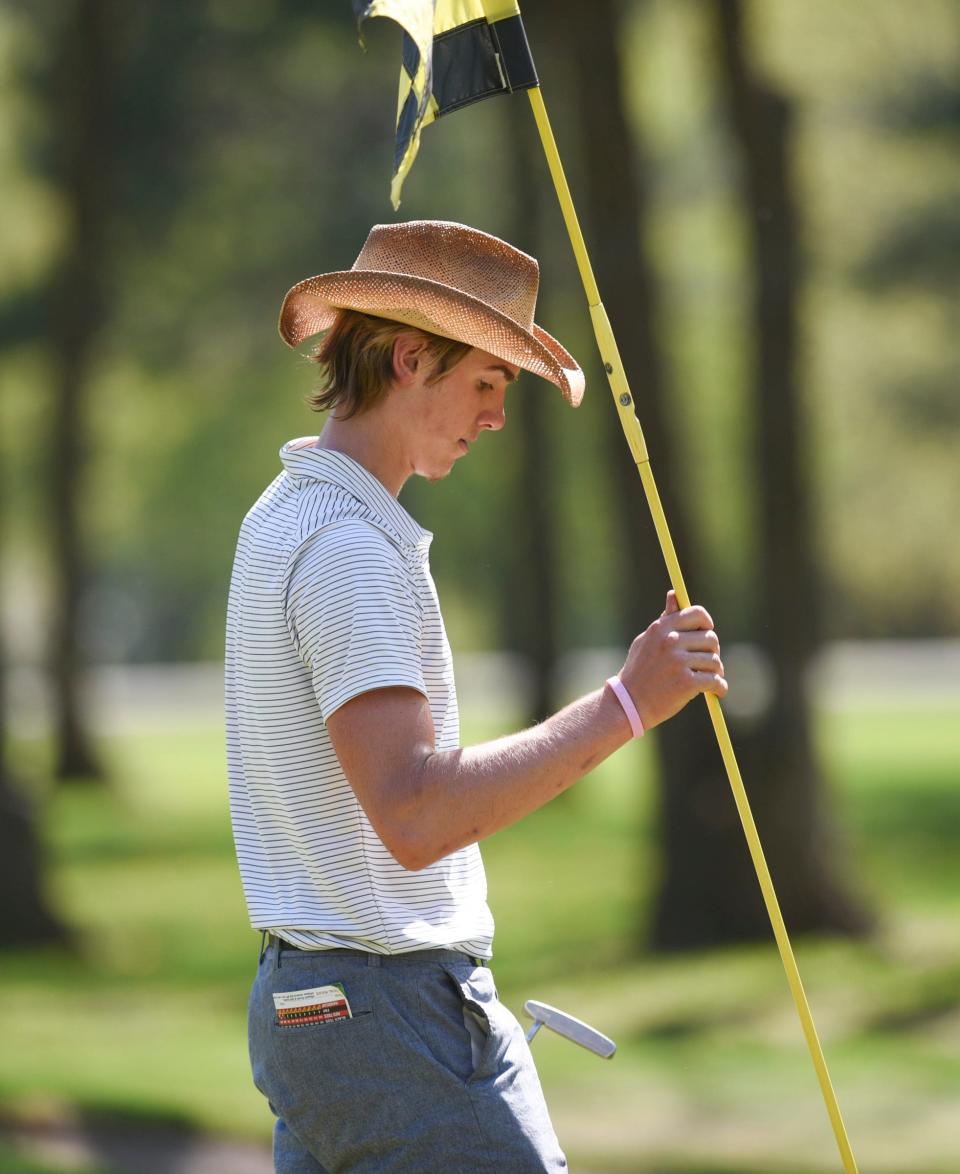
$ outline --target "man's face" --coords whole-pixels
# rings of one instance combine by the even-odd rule
[[[415,390],[414,417],[417,425],[412,437],[411,454],[414,472],[430,480],[436,480],[446,476],[457,459],[467,454],[471,445],[484,430],[500,430],[505,424],[505,399],[507,386],[520,374],[515,366],[475,347],[441,379],[429,385],[425,380]]]

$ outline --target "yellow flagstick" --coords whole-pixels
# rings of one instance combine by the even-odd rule
[[[681,608],[691,605],[656,486],[643,434],[633,407],[633,401],[606,311],[603,307],[539,86],[527,91],[587,297],[593,328],[626,439],[637,465],[671,581]],[[704,695],[786,974],[827,1109],[846,1174],[857,1174],[857,1168],[771,879],[718,698],[712,694]]]

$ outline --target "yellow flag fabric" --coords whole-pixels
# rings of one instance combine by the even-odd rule
[[[381,16],[397,22],[404,32],[397,114],[397,131],[391,192],[393,207],[398,209],[403,183],[417,155],[422,128],[442,115],[494,95],[539,85],[516,0],[354,0],[353,5],[361,30],[364,20]]]

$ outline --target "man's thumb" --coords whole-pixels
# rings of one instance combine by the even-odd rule
[[[665,610],[663,614],[667,615],[678,612],[680,610],[675,591],[671,588],[667,593]]]

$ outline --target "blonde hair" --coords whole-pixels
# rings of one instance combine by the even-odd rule
[[[427,382],[434,383],[449,371],[472,349],[470,345],[411,327],[401,323],[351,310],[340,310],[334,322],[311,359],[322,367],[321,384],[306,402],[315,411],[337,410],[339,419],[347,419],[367,411],[382,398],[393,376],[393,345],[399,335],[411,332],[422,337],[427,343],[427,359],[433,363]]]

